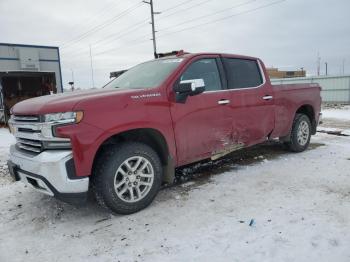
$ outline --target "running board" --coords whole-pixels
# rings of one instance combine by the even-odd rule
[[[213,152],[212,157],[211,155],[211,160],[216,160],[224,156],[233,152],[241,149],[244,148],[244,144],[243,143],[239,143],[230,146],[219,152]]]

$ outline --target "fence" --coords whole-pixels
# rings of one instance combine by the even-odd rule
[[[271,79],[272,84],[288,84],[309,83],[317,83],[322,87],[321,96],[323,102],[332,103],[345,103],[350,104],[350,75],[346,75],[344,76],[325,76],[307,77],[295,78],[275,79]]]

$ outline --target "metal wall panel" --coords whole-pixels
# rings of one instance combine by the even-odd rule
[[[276,79],[271,79],[272,84],[288,84],[309,83],[318,83],[322,89],[321,94],[323,102],[338,103],[350,103],[350,75],[343,76],[330,76],[308,77],[298,78]]]

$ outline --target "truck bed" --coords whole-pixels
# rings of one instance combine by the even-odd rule
[[[272,134],[272,137],[281,137],[286,136],[291,128],[296,111],[303,105],[309,105],[315,110],[314,114],[316,118],[316,121],[318,121],[321,106],[321,102],[320,95],[321,87],[317,84],[281,84],[279,85],[272,85],[274,93],[275,111],[275,128]]]

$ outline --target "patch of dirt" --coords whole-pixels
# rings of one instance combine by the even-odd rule
[[[332,128],[341,129],[350,129],[350,121],[337,119],[325,118],[322,119],[322,125],[321,123],[320,127]]]
[[[331,187],[327,185],[325,185],[324,187],[323,185],[324,191],[328,194],[334,194],[338,195],[341,199],[346,199],[350,197],[350,188],[339,188]]]
[[[291,152],[286,149],[285,145],[277,141],[269,141],[269,142],[248,148],[236,151],[227,155],[220,159],[214,161],[210,160],[204,161],[176,169],[175,178],[176,176],[175,182],[172,186],[180,185],[191,181],[195,182],[185,187],[185,191],[187,191],[194,187],[211,182],[212,176],[218,174],[240,168],[245,166],[268,161],[282,156],[286,154],[291,154]],[[308,150],[313,150],[326,144],[321,143],[310,143]]]
[[[342,109],[349,104],[337,103],[323,103],[322,105],[322,109]]]

